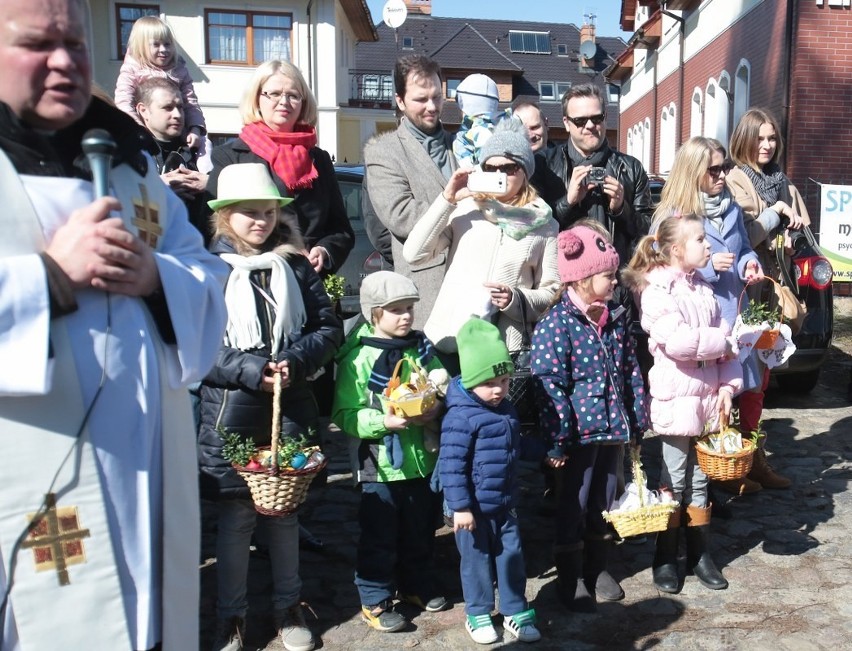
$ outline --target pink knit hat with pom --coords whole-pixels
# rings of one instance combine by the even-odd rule
[[[616,270],[619,265],[619,257],[614,247],[606,239],[593,229],[585,226],[575,226],[558,234],[558,268],[561,282],[574,282],[602,272]]]

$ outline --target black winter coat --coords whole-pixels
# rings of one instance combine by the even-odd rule
[[[315,246],[323,246],[329,253],[331,266],[328,272],[333,273],[341,268],[354,245],[354,236],[329,154],[316,146],[309,151],[318,175],[311,188],[298,191],[293,195],[265,161],[251,150],[246,142],[238,137],[221,146],[214,148],[211,155],[213,167],[208,180],[207,190],[213,197],[217,196],[218,175],[225,166],[238,163],[262,163],[266,165],[282,196],[294,196],[294,202],[287,207],[297,213],[299,229],[309,250]]]
[[[245,351],[222,345],[214,366],[202,383],[198,443],[201,490],[203,496],[210,499],[250,498],[249,488],[221,455],[223,443],[217,428],[252,437],[258,445],[269,445],[271,433],[272,394],[260,389],[264,370],[271,357],[270,347]],[[343,339],[342,324],[336,315],[319,277],[303,255],[294,254],[284,257],[293,271],[301,288],[307,319],[300,336],[290,341],[288,347],[280,352],[276,359],[289,361],[291,384],[282,391],[282,435],[294,437],[307,434],[307,429],[317,425],[318,409],[307,379],[332,360]],[[215,240],[210,249],[214,254],[233,253],[235,249],[225,240]],[[256,303],[262,326],[268,322],[267,303],[256,293]],[[269,280],[264,272],[252,272],[253,280],[263,287],[267,287]],[[268,332],[264,332],[264,341],[272,340]]]

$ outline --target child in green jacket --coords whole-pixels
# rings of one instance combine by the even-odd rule
[[[448,604],[434,586],[431,562],[435,522],[440,502],[428,483],[438,455],[424,446],[424,423],[437,419],[444,410],[440,399],[432,409],[418,417],[406,418],[383,406],[380,396],[394,372],[397,361],[403,358],[401,380],[407,382],[413,361],[426,371],[443,368],[430,342],[420,331],[412,330],[414,303],[420,299],[414,282],[401,275],[386,270],[367,275],[362,283],[360,293],[362,312],[367,321],[351,333],[337,356],[338,368],[332,419],[352,439],[350,448],[353,470],[361,487],[359,518],[361,534],[358,548],[355,584],[359,591],[363,618],[371,627],[384,632],[399,631],[407,625],[405,617],[393,609],[394,596],[432,612],[443,610]]]

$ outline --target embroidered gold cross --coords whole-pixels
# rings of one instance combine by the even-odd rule
[[[33,526],[27,538],[21,544],[21,548],[32,548],[36,571],[56,570],[60,585],[70,585],[68,566],[87,562],[82,540],[91,536],[89,530],[80,528],[76,506],[56,508],[56,494],[50,493],[45,496],[46,511]],[[37,514],[32,513],[28,515],[31,523]]]
[[[158,237],[162,235],[162,228],[159,221],[159,211],[156,206],[151,204],[149,200],[146,186],[140,182],[139,186],[142,197],[139,199],[133,199],[134,212],[135,216],[132,220],[133,225],[137,227],[140,239],[152,248],[156,248]]]

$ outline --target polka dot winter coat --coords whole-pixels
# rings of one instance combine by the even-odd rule
[[[551,457],[559,457],[579,445],[624,443],[632,439],[639,441],[648,425],[645,391],[636,353],[635,341],[628,331],[628,315],[623,307],[610,301],[608,320],[600,331],[564,293],[562,298],[538,323],[533,336],[531,370],[538,379],[537,385],[542,435],[552,441]]]

